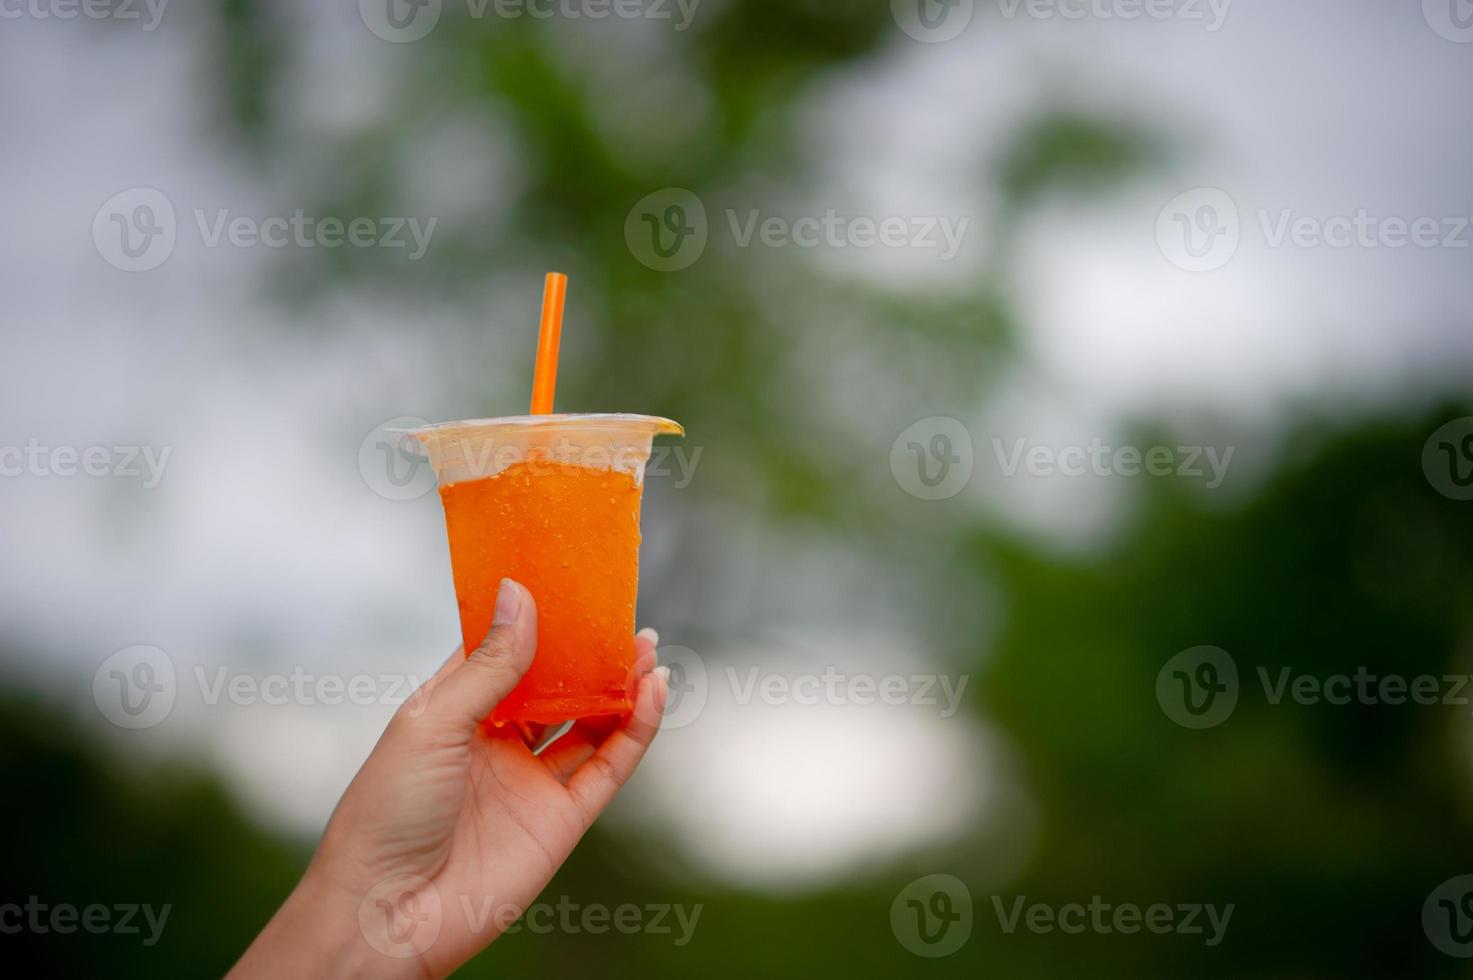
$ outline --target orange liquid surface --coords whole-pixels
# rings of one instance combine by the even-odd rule
[[[526,585],[537,603],[539,645],[530,671],[490,716],[492,722],[523,721],[547,723],[596,715],[626,713],[631,710],[641,488],[631,473],[534,460],[513,465],[491,477],[441,487],[465,651],[477,649],[491,626],[499,583],[506,576]]]

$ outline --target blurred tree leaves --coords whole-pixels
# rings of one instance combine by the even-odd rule
[[[1466,405],[1417,418],[1379,423],[1328,441],[1311,425],[1290,441],[1297,453],[1245,508],[1208,510],[1200,490],[1169,479],[1152,480],[1139,526],[1105,554],[1083,565],[1048,560],[1024,548],[975,546],[997,562],[1011,614],[985,683],[988,708],[1020,744],[1045,819],[1034,867],[1018,889],[1039,895],[1135,894],[1139,900],[1232,901],[1239,905],[1227,942],[1216,951],[1196,951],[1182,969],[1194,976],[1234,976],[1269,970],[1303,976],[1451,975],[1451,964],[1426,941],[1418,925],[1422,901],[1434,886],[1473,861],[1468,782],[1469,708],[1455,705],[1297,704],[1287,693],[1278,705],[1269,696],[1284,674],[1431,677],[1469,673],[1473,620],[1473,513],[1431,489],[1417,464],[1422,443],[1442,420],[1470,413]],[[1155,702],[1156,674],[1173,654],[1204,643],[1225,648],[1236,661],[1241,694],[1233,715],[1217,728],[1195,732],[1176,726]],[[1160,949],[1138,946],[1132,975],[1169,975]]]
[[[1000,161],[998,179],[1005,198],[1013,209],[1027,209],[1051,193],[1067,193],[1083,197],[1097,197],[1147,170],[1164,165],[1168,153],[1166,141],[1152,128],[1139,123],[1088,115],[1075,109],[1046,110],[1028,122],[1007,147]]]
[[[979,529],[961,543],[957,569],[989,569],[1007,595],[1008,616],[995,650],[977,649],[976,699],[1019,748],[1039,819],[1021,878],[1001,881],[986,870],[1005,860],[996,836],[982,833],[890,874],[802,897],[762,896],[679,882],[652,869],[659,842],[591,835],[543,895],[546,902],[703,905],[693,941],[680,947],[669,936],[520,931],[502,938],[463,971],[465,976],[601,973],[655,977],[838,974],[859,977],[976,974],[1044,978],[1087,969],[1100,977],[1455,976],[1459,967],[1425,941],[1418,916],[1432,887],[1473,863],[1467,772],[1470,719],[1467,706],[1271,704],[1256,672],[1430,675],[1467,674],[1473,622],[1473,520],[1464,504],[1441,498],[1424,482],[1416,462],[1426,433],[1470,408],[1450,406],[1421,417],[1391,420],[1328,439],[1314,426],[1289,443],[1307,448],[1246,505],[1223,509],[1180,481],[1151,479],[1140,519],[1108,552],[1083,561],[1048,560],[1005,535]],[[7,807],[6,896],[44,895],[51,901],[174,903],[163,943],[145,950],[135,937],[8,936],[13,962],[47,973],[172,976],[218,973],[241,951],[292,884],[306,854],[249,826],[210,778],[123,764],[58,713],[11,693],[0,712],[0,778],[26,806]],[[1031,902],[1234,903],[1223,944],[1209,948],[1199,936],[1002,934],[992,899],[1008,904],[1021,894]],[[942,868],[961,874],[972,884],[976,923],[969,943],[945,961],[920,961],[904,950],[887,929],[889,902],[909,878]],[[1222,645],[1237,661],[1242,689],[1237,709],[1222,726],[1197,732],[1175,726],[1156,702],[1155,674],[1177,650],[1203,643]]]
[[[0,699],[0,774],[12,805],[4,808],[3,901],[24,904],[33,896],[50,907],[149,903],[160,916],[170,906],[156,945],[144,945],[151,932],[140,912],[133,917],[136,934],[20,930],[4,936],[7,966],[14,976],[222,976],[294,885],[305,862],[306,849],[285,843],[247,821],[214,778],[203,773],[115,755],[116,746],[98,740],[98,729],[78,727],[72,716],[30,696],[7,690]]]
[[[231,133],[240,145],[251,150],[261,150],[273,134],[272,100],[290,48],[288,34],[277,15],[274,4],[257,0],[217,0],[212,50],[218,73],[213,78],[223,107],[218,119],[235,123]]]

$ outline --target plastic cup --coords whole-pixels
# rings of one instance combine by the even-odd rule
[[[592,716],[628,713],[632,710],[635,612],[638,580],[639,517],[644,475],[655,434],[683,434],[682,426],[666,418],[623,414],[564,414],[519,416],[446,423],[407,431],[423,448],[439,479],[464,646],[468,654],[482,643],[491,625],[500,581],[510,577],[528,588],[538,605],[538,646],[533,665],[515,689],[491,714],[489,721],[553,723]]]

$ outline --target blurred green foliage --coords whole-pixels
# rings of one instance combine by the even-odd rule
[[[999,180],[1006,200],[1016,209],[1034,205],[1049,193],[1065,191],[1086,197],[1097,195],[1149,168],[1161,165],[1167,155],[1161,136],[1143,124],[1098,118],[1070,110],[1047,113],[1032,121],[1016,137],[1000,167]]]
[[[592,834],[543,894],[547,902],[703,905],[692,942],[677,948],[672,937],[521,932],[503,937],[464,970],[464,976],[571,975],[589,971],[653,977],[779,975],[1052,977],[1084,970],[1097,977],[1425,977],[1461,975],[1459,965],[1428,944],[1419,925],[1422,902],[1435,885],[1473,864],[1467,706],[1272,705],[1256,672],[1433,675],[1470,672],[1466,641],[1473,626],[1473,516],[1426,485],[1417,463],[1426,432],[1473,407],[1450,406],[1419,417],[1387,421],[1326,440],[1320,427],[1307,427],[1295,457],[1248,503],[1224,510],[1179,481],[1153,481],[1135,526],[1104,553],[1084,560],[1047,559],[1009,537],[977,528],[963,544],[957,569],[1001,582],[1008,622],[995,651],[974,650],[974,709],[998,723],[1020,753],[1038,824],[1020,878],[999,885],[990,868],[1015,861],[992,832],[839,889],[789,899],[725,890],[670,877],[645,858],[658,843]],[[61,973],[169,976],[219,972],[247,943],[303,867],[306,853],[251,828],[207,776],[141,768],[73,730],[67,716],[11,695],[0,715],[0,777],[18,800],[45,801],[41,808],[8,807],[7,893],[63,901],[150,901],[175,905],[161,943],[144,950],[136,937],[7,936],[14,959]],[[1209,949],[1199,937],[1001,933],[993,896],[1045,902],[1206,902],[1237,906],[1223,942]],[[977,924],[967,945],[944,961],[917,960],[889,933],[889,903],[908,879],[940,869],[972,882]],[[1243,692],[1233,717],[1217,728],[1194,732],[1171,723],[1156,702],[1155,675],[1172,653],[1204,642],[1224,646],[1237,661]]]
[[[1469,406],[1449,405],[1418,418],[1382,420],[1326,441],[1322,426],[1306,425],[1289,441],[1284,465],[1248,504],[1228,511],[1210,510],[1182,480],[1152,480],[1139,525],[1106,554],[1084,565],[1051,561],[1021,547],[1005,548],[1000,568],[1010,619],[983,690],[987,713],[1006,727],[1024,753],[1029,781],[1044,815],[1034,868],[1016,888],[1050,902],[1096,894],[1238,904],[1226,941],[1216,950],[1195,949],[1185,942],[1115,941],[1120,976],[1456,976],[1456,964],[1428,944],[1420,926],[1421,905],[1433,887],[1473,863],[1468,774],[1469,705],[1274,704],[1269,694],[1286,668],[1296,675],[1432,676],[1471,672],[1468,641],[1473,622],[1473,511],[1433,491],[1418,466],[1422,444],[1440,422],[1469,414]],[[1236,661],[1241,692],[1234,714],[1219,727],[1195,732],[1173,724],[1155,702],[1155,677],[1169,655],[1204,643],[1225,648]],[[1076,943],[1033,941],[1034,956],[1020,975],[1052,976],[1078,962]],[[973,544],[978,557],[995,554],[993,541],[981,536]]]
[[[34,897],[45,905],[148,904],[158,910],[171,905],[156,945],[145,945],[151,934],[141,913],[132,918],[138,934],[39,933],[25,927],[0,939],[9,972],[16,976],[197,976],[224,973],[243,950],[242,941],[275,910],[304,865],[304,849],[281,841],[250,823],[209,774],[142,762],[113,743],[99,742],[102,729],[78,725],[73,713],[11,690],[0,709],[0,776],[12,805],[5,807],[4,902],[24,904]],[[19,921],[12,915],[4,923],[8,930]]]

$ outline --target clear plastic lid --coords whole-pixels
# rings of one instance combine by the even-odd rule
[[[495,476],[512,465],[524,462],[534,466],[582,466],[605,469],[612,468],[633,473],[641,481],[655,435],[684,435],[683,426],[667,418],[634,414],[592,413],[531,415],[465,420],[390,431],[402,438],[403,448],[423,454],[431,463],[442,485]]]
[[[684,435],[683,426],[668,418],[636,414],[618,413],[563,413],[559,414],[527,415],[487,418],[438,423],[412,429],[390,430],[396,434],[403,434],[422,438],[427,435],[442,436],[463,430],[467,433],[482,429],[513,428],[583,428],[648,429],[651,435]]]

